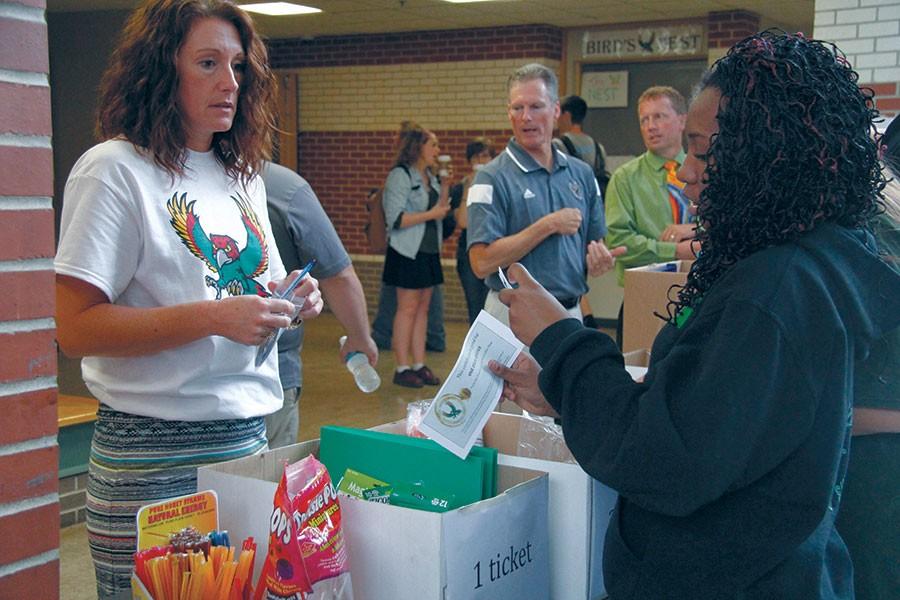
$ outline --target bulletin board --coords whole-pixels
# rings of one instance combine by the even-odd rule
[[[612,70],[610,71],[589,71],[582,74],[581,78],[579,95],[586,101],[588,108],[620,108],[628,106],[628,70]]]

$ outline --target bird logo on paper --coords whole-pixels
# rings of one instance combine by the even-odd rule
[[[449,427],[455,427],[460,425],[464,422],[465,408],[464,402],[470,398],[471,392],[468,388],[464,388],[457,394],[444,394],[437,400],[437,404],[435,408],[435,413],[439,421],[443,424]]]
[[[205,277],[206,285],[216,290],[216,300],[220,299],[223,289],[232,296],[257,294],[266,297],[271,294],[255,278],[263,274],[268,267],[268,251],[264,233],[257,216],[247,199],[237,196],[230,196],[238,208],[247,240],[244,248],[240,250],[237,242],[233,237],[223,234],[207,234],[195,212],[196,200],[187,201],[187,194],[182,194],[180,198],[176,192],[166,205],[171,218],[170,222],[183,243],[194,256],[205,262],[208,268],[216,277],[209,275]]]

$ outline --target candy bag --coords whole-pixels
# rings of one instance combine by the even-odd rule
[[[269,525],[270,533],[268,550],[256,588],[255,600],[304,600],[312,591],[312,587],[307,579],[300,550],[292,524],[292,504],[288,489],[288,477],[284,472],[273,500],[274,507],[270,517]]]
[[[352,592],[345,541],[341,529],[340,507],[336,491],[324,466],[311,455],[294,464],[287,465],[275,497],[274,508],[270,523],[270,547],[257,589],[257,600],[352,600]]]
[[[314,590],[309,600],[352,600],[352,590],[346,544],[341,527],[341,514],[336,490],[324,465],[311,455],[286,468],[285,472],[288,482],[288,491],[292,498],[293,522],[307,577]]]

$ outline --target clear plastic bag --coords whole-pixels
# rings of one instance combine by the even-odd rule
[[[565,443],[561,426],[555,423],[552,418],[534,415],[524,412],[519,432],[518,451],[518,456],[575,464],[575,460]]]
[[[410,437],[427,438],[419,429],[419,427],[432,401],[430,400],[418,400],[409,403],[407,406],[407,415],[405,429],[406,435]]]

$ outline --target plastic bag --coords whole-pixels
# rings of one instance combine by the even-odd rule
[[[524,412],[519,432],[518,451],[518,456],[523,457],[551,460],[556,462],[577,464],[565,442],[561,426],[555,423],[552,418],[534,415]]]
[[[340,507],[335,489],[325,468],[314,456],[310,455],[298,462],[287,466],[275,494],[273,511],[270,520],[270,537],[269,550],[257,587],[256,600],[302,599],[307,600],[353,600],[352,590],[345,542],[341,528]]]
[[[408,437],[426,438],[427,436],[420,431],[419,427],[431,403],[431,400],[419,400],[408,403],[407,408],[407,416],[405,430]]]

